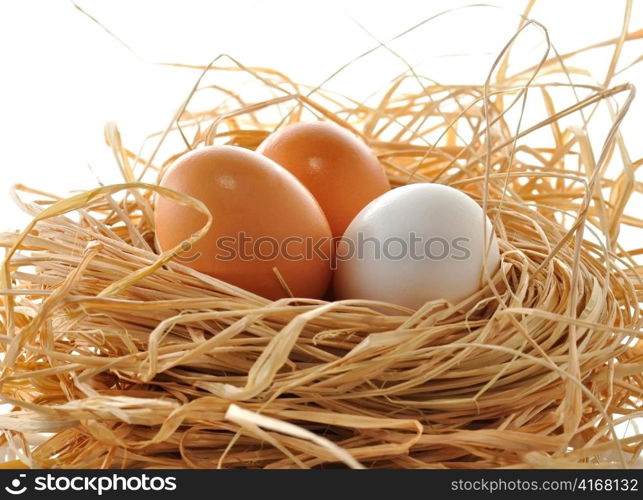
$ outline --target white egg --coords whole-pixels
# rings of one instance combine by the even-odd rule
[[[338,299],[366,299],[383,301],[417,309],[429,300],[444,299],[455,304],[479,290],[484,279],[483,260],[486,255],[486,272],[489,277],[499,268],[500,257],[497,240],[490,222],[479,205],[465,193],[444,185],[428,183],[416,183],[393,189],[378,197],[361,210],[348,227],[337,248],[337,268],[334,281],[335,292]]]

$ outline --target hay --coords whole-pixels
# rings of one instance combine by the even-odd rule
[[[168,129],[152,136],[138,154],[126,149],[114,124],[106,127],[106,140],[113,150],[125,182],[65,198],[17,186],[14,198],[35,220],[21,232],[2,234],[0,242],[7,250],[2,271],[1,341],[5,354],[0,382],[3,400],[16,408],[0,418],[5,440],[29,466],[63,468],[158,467],[236,468],[349,467],[440,468],[629,466],[643,449],[643,434],[621,435],[624,424],[643,415],[643,350],[641,346],[643,269],[636,260],[643,248],[625,248],[618,235],[624,227],[643,229],[643,220],[626,212],[627,201],[643,192],[634,175],[643,160],[631,160],[618,129],[634,94],[632,85],[610,85],[623,43],[643,37],[643,32],[627,32],[629,9],[621,36],[596,46],[614,46],[614,57],[604,84],[573,83],[578,70],[565,65],[575,54],[556,55],[549,44],[536,66],[509,77],[510,40],[483,85],[439,85],[408,70],[366,102],[297,84],[275,70],[246,67],[225,56],[208,65]],[[361,135],[380,157],[393,186],[426,181],[450,184],[476,197],[492,220],[501,243],[502,267],[476,295],[457,305],[436,300],[415,311],[362,300],[331,302],[290,298],[272,302],[182,266],[175,249],[160,256],[155,250],[152,199],[160,194],[204,210],[199,202],[158,187],[154,182],[183,151],[207,144],[233,144],[254,149],[278,125],[314,118],[331,120]],[[599,107],[611,113],[612,125],[597,156],[587,131]],[[526,97],[538,100],[546,117],[532,124],[523,114]],[[249,102],[238,89],[236,78],[267,98]],[[32,450],[28,438],[34,432],[54,434]],[[558,105],[561,88],[578,97],[573,105]],[[515,37],[534,22],[524,20]],[[564,125],[566,117],[575,118],[576,127]]]

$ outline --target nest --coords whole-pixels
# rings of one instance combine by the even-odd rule
[[[35,218],[22,232],[3,234],[1,343],[5,350],[0,393],[14,410],[0,417],[5,441],[27,466],[49,468],[288,468],[295,467],[452,468],[629,466],[643,449],[643,434],[622,432],[627,423],[642,415],[643,351],[641,343],[643,272],[636,259],[643,249],[625,247],[619,236],[622,229],[641,230],[643,221],[626,213],[627,200],[643,191],[633,174],[643,160],[631,160],[618,128],[634,95],[631,85],[609,86],[615,63],[605,85],[574,84],[575,71],[562,63],[570,56],[547,53],[535,66],[510,76],[506,66],[513,39],[499,56],[487,81],[480,85],[442,85],[423,78],[411,68],[363,102],[316,87],[300,86],[275,70],[246,67],[225,56],[204,67],[194,89],[168,128],[151,136],[139,153],[126,148],[114,124],[106,126],[106,137],[125,181],[63,198],[17,185],[15,200]],[[331,120],[361,136],[378,155],[394,187],[413,182],[439,182],[461,189],[479,201],[493,223],[501,245],[502,267],[477,294],[456,305],[434,300],[416,311],[358,300],[329,302],[292,297],[272,302],[184,266],[176,257],[180,247],[161,254],[154,243],[153,197],[165,195],[203,210],[197,201],[157,186],[159,175],[184,151],[208,144],[230,144],[254,149],[272,130],[288,123],[312,119]],[[598,107],[612,116],[609,131],[597,154],[587,134]],[[544,116],[531,122],[523,112],[528,91]],[[615,62],[623,43],[642,34],[626,34],[602,46],[614,46]],[[560,91],[576,96],[572,105],[560,105]],[[33,432],[47,436],[38,446],[28,444]]]

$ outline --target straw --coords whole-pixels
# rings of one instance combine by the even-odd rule
[[[630,467],[640,458],[643,441],[633,422],[643,417],[643,312],[643,247],[627,247],[621,233],[643,230],[643,221],[629,203],[643,194],[635,175],[643,160],[631,158],[619,128],[634,96],[633,85],[611,83],[624,69],[618,61],[625,45],[643,37],[643,31],[630,31],[628,2],[620,35],[586,49],[613,47],[613,56],[600,84],[587,78],[588,71],[571,65],[582,50],[558,55],[543,26],[521,16],[514,36],[499,54],[486,81],[470,85],[444,85],[418,74],[412,66],[363,102],[316,86],[299,85],[277,70],[244,65],[225,55],[200,68],[200,76],[170,125],[151,135],[138,153],[126,147],[115,124],[107,124],[105,134],[124,183],[100,187],[66,198],[16,185],[16,203],[35,218],[22,232],[0,234],[0,245],[6,249],[1,284],[0,344],[4,352],[0,384],[1,399],[15,408],[0,418],[6,441],[19,452],[20,461],[4,465],[61,468],[174,467],[270,468],[359,467],[377,468]],[[389,304],[358,300],[330,302],[289,297],[273,302],[194,270],[174,258],[182,247],[159,253],[154,237],[153,198],[164,195],[207,214],[208,222],[190,241],[197,241],[217,218],[201,202],[156,185],[166,168],[185,151],[212,144],[231,144],[253,149],[271,132],[289,123],[314,119],[329,120],[360,136],[376,152],[394,188],[412,182],[441,182],[465,191],[479,203],[493,222],[503,258],[499,272],[482,274],[480,291],[457,305],[435,300],[415,311]],[[543,44],[531,68],[512,73],[513,46],[527,29],[541,31]],[[609,115],[611,122],[606,137],[592,137],[592,123]],[[534,121],[526,111],[525,100],[537,101],[546,117]],[[27,438],[33,432],[53,435],[32,448]],[[376,39],[377,48],[406,62],[390,45]],[[288,282],[274,269],[288,296]],[[332,76],[351,70],[349,62]],[[200,99],[215,92],[219,99]]]

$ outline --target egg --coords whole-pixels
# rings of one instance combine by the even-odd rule
[[[384,170],[377,158],[367,145],[347,130],[333,123],[321,121],[317,122],[302,122],[290,125],[278,130],[266,138],[256,151],[275,161],[291,172],[308,188],[318,201],[325,213],[334,236],[341,237],[348,225],[361,209],[376,197],[389,190],[390,186]]]
[[[162,177],[160,185],[199,199],[207,206],[213,217],[212,226],[203,238],[177,256],[180,262],[197,270],[273,300],[290,295],[272,268],[277,269],[292,294],[298,297],[320,298],[331,281],[330,249],[332,236],[329,225],[321,208],[310,192],[289,172],[270,159],[247,149],[231,146],[209,146],[189,152],[178,158]],[[207,220],[206,216],[193,208],[159,196],[156,200],[154,217],[158,244],[162,250],[167,250],[183,243],[204,226]]]
[[[431,300],[444,299],[455,305],[480,289],[483,277],[483,263],[486,262],[486,270],[490,276],[498,269],[500,261],[498,242],[490,222],[477,202],[459,190],[444,185],[428,183],[416,183],[393,189],[372,201],[351,222],[337,248],[337,267],[334,279],[334,289],[338,299],[367,299],[383,301],[416,309]]]

